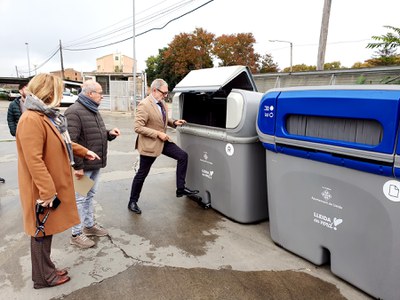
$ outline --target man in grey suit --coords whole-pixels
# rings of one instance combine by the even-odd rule
[[[166,132],[168,126],[175,128],[185,124],[186,120],[174,120],[168,117],[164,100],[168,95],[168,84],[162,79],[155,79],[150,86],[150,94],[138,104],[136,111],[134,125],[134,129],[137,134],[135,149],[138,149],[140,156],[140,165],[132,183],[130,198],[128,205],[128,209],[140,215],[141,211],[137,204],[143,184],[149,172],[152,165],[158,156],[162,154],[177,160],[176,179],[176,197],[198,194],[198,190],[191,190],[185,186],[185,182],[188,160],[188,154],[178,146],[172,142]]]

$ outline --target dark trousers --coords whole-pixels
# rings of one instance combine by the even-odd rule
[[[174,143],[166,141],[163,148],[162,154],[174,159],[177,160],[176,177],[176,185],[177,189],[184,188],[188,162],[188,154],[178,146]],[[136,174],[134,178],[132,183],[130,199],[129,204],[133,202],[137,202],[139,198],[144,182],[149,172],[152,165],[156,159],[155,157],[140,155],[140,164],[139,169]]]
[[[41,288],[50,286],[54,285],[54,282],[57,278],[56,272],[56,268],[50,257],[51,253],[52,235],[36,239],[33,237],[31,237],[31,251],[32,273],[32,279],[34,284],[34,288]]]

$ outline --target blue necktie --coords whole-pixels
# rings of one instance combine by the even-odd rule
[[[160,106],[163,118],[163,121],[165,125],[166,119],[166,114],[165,109],[162,103],[161,102],[157,102],[157,106],[158,105]]]

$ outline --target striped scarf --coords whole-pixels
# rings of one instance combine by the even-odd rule
[[[24,105],[29,110],[41,112],[45,114],[49,118],[60,133],[65,143],[67,150],[71,166],[75,164],[70,136],[68,132],[67,120],[65,116],[60,113],[59,109],[52,107],[47,106],[43,101],[31,93],[30,95],[27,95]]]

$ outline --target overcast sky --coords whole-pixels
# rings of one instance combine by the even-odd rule
[[[144,0],[135,1],[135,30],[136,38],[132,40],[133,32],[133,0],[119,0],[115,1],[103,0],[0,0],[0,76],[16,76],[17,69],[20,75],[28,76],[28,52],[32,76],[36,67],[40,66],[36,73],[61,70],[60,55],[57,51],[60,39],[63,47],[64,68],[73,68],[78,71],[89,72],[96,69],[96,58],[117,52],[131,57],[135,54],[138,64],[138,72],[145,69],[145,60],[150,56],[158,55],[158,50],[168,45],[178,33],[192,33],[197,26],[217,36],[224,34],[253,33],[256,40],[255,51],[260,54],[270,53],[281,69],[290,66],[290,56],[289,43],[273,43],[268,40],[285,40],[293,43],[293,65],[299,64],[316,65],[324,0],[248,0],[244,1],[222,0]],[[332,0],[325,62],[340,61],[343,66],[350,67],[356,62],[371,58],[373,51],[365,48],[372,36],[385,34],[388,30],[382,26],[386,25],[400,27],[400,0]],[[194,11],[178,19],[178,17],[192,10]],[[89,50],[81,50],[96,47],[100,48]],[[100,46],[113,44],[105,47]]]

